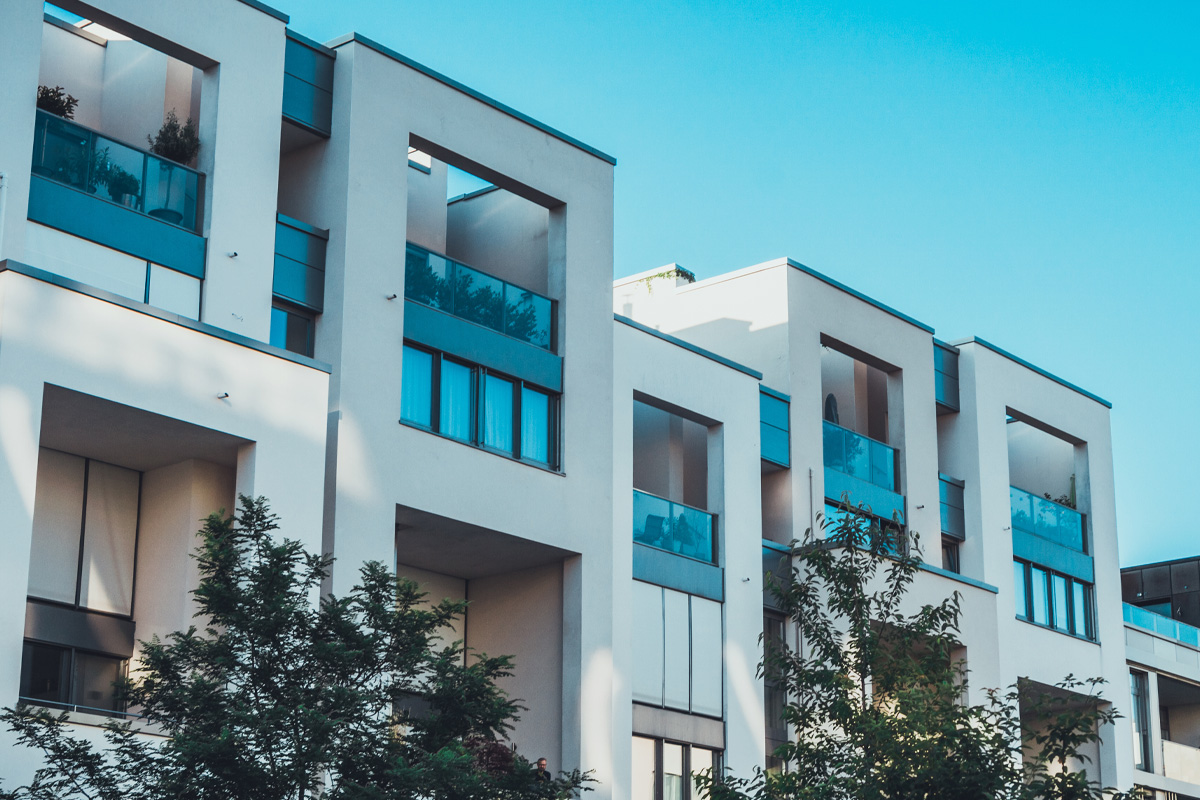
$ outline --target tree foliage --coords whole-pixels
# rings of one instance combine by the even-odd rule
[[[496,680],[511,674],[511,659],[472,653],[466,660],[460,642],[442,646],[439,638],[465,606],[448,601],[429,607],[414,583],[396,577],[377,562],[364,565],[358,585],[345,597],[319,596],[332,560],[306,552],[298,542],[275,537],[277,524],[264,499],[241,498],[240,515],[226,519],[214,513],[204,524],[197,554],[201,578],[195,597],[202,626],[141,643],[141,665],[119,690],[140,717],[135,726],[159,736],[139,735],[131,722],[111,722],[103,733],[108,747],[95,747],[73,736],[66,716],[20,707],[4,711],[4,720],[22,744],[41,751],[46,763],[31,783],[5,796],[41,800],[50,798],[228,800],[399,800],[403,798],[518,800],[577,796],[586,777],[576,771],[549,782],[535,782],[533,768],[501,741],[522,708],[496,687]]]
[[[1096,692],[1098,681],[1079,682],[1068,676],[1059,690],[1048,692],[1027,683],[985,692],[986,702],[972,706],[965,701],[968,673],[958,651],[962,603],[957,592],[938,604],[918,607],[906,598],[921,565],[914,534],[912,547],[897,549],[893,531],[860,509],[845,507],[832,519],[822,520],[823,533],[792,544],[792,566],[783,580],[769,580],[781,611],[798,626],[800,648],[765,640],[761,673],[788,693],[783,716],[796,735],[774,753],[787,767],[778,773],[759,770],[751,777],[702,775],[697,781],[713,800],[969,800],[973,798],[1003,800],[1076,799],[1125,796],[1101,788],[1088,777],[1082,748],[1099,740],[1100,729],[1118,716]]]

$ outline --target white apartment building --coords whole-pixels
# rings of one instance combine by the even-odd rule
[[[612,282],[613,158],[357,34],[321,45],[287,29],[288,16],[252,0],[212,0],[201,7],[130,0],[10,0],[0,11],[0,320],[0,523],[10,547],[0,571],[0,705],[26,699],[70,711],[82,736],[116,713],[108,684],[135,657],[135,642],[190,624],[193,535],[200,519],[243,493],[267,496],[289,536],[337,557],[329,590],[345,592],[364,559],[393,563],[437,598],[468,598],[471,607],[457,635],[476,650],[516,655],[517,672],[503,687],[529,707],[511,737],[522,755],[593,771],[599,800],[688,800],[691,772],[716,764],[747,775],[780,739],[778,696],[757,677],[761,635],[790,635],[763,592],[763,573],[843,495],[920,533],[928,565],[912,595],[916,602],[962,593],[972,694],[1025,679],[1049,686],[1067,674],[1106,676],[1116,705],[1128,705],[1107,403],[979,339],[941,343],[931,328],[792,261],[776,261],[690,284],[672,267]],[[1160,785],[1136,770],[1131,726],[1117,724],[1093,755],[1104,783]],[[146,146],[170,111],[197,122],[199,153],[183,165]],[[37,107],[38,86],[60,87],[79,100],[71,120]],[[0,778],[18,784],[34,769],[26,754],[0,746]],[[485,188],[447,197],[462,172]]]

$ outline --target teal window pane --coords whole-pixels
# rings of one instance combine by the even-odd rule
[[[401,418],[407,422],[428,428],[432,426],[432,354],[406,345],[403,349],[401,400]]]
[[[870,482],[876,485],[891,491],[895,489],[895,462],[893,449],[882,443],[872,441],[869,443],[871,452],[871,475]]]
[[[273,346],[286,349],[287,321],[288,314],[286,310],[277,307],[271,309],[271,315],[270,336],[269,343]]]
[[[498,331],[503,331],[504,305],[504,283],[499,279],[461,265],[457,265],[454,279],[453,304],[455,315]]]
[[[1034,532],[1033,517],[1031,506],[1032,498],[1028,493],[1014,487],[1010,487],[1011,520],[1013,528],[1030,532]]]
[[[1049,625],[1049,599],[1047,581],[1047,574],[1043,569],[1031,568],[1031,594],[1032,618],[1035,623]]]
[[[1024,563],[1017,561],[1013,561],[1013,575],[1014,591],[1016,615],[1021,618],[1027,618],[1029,613],[1027,604],[1026,585],[1026,568]]]
[[[1090,617],[1090,604],[1087,599],[1087,588],[1084,584],[1077,582],[1072,582],[1073,596],[1073,615],[1071,632],[1079,636],[1090,636],[1087,628]]]
[[[667,500],[635,490],[633,494],[633,538],[635,542],[662,549],[670,549],[671,533],[671,504]]]
[[[845,446],[843,436],[844,431],[840,428],[828,423],[823,423],[823,443],[824,465],[837,471],[846,472]]]
[[[513,382],[491,375],[486,375],[484,391],[484,419],[483,442],[485,446],[510,453],[513,451]]]
[[[672,531],[673,545],[671,549],[682,555],[708,562],[714,561],[712,534],[713,525],[711,514],[674,503],[672,509],[673,514]]]
[[[1053,602],[1054,627],[1063,631],[1069,631],[1069,622],[1067,580],[1063,575],[1051,575]]]
[[[870,442],[866,438],[847,431],[844,435],[846,451],[846,473],[862,480],[871,481],[871,465]]]
[[[442,434],[463,441],[472,441],[473,402],[473,370],[469,367],[443,358],[441,367],[439,429]]]
[[[549,398],[545,393],[522,387],[521,414],[521,457],[545,464],[549,464],[550,403]]]

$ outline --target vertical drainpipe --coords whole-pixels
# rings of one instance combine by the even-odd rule
[[[4,248],[3,246],[6,223],[6,207],[8,187],[8,177],[6,172],[0,172],[0,260],[3,260],[4,254]]]

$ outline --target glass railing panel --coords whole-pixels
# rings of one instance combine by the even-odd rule
[[[707,512],[639,491],[633,490],[633,537],[635,542],[710,563],[716,561],[713,543],[713,516]]]
[[[1200,649],[1200,629],[1190,625],[1127,603],[1123,607],[1123,619],[1127,623],[1152,632],[1195,648]]]
[[[890,489],[895,486],[895,465],[892,447],[871,440],[870,444],[871,456],[871,475],[870,482],[878,486]]]
[[[824,465],[892,492],[896,491],[895,449],[885,444],[826,421],[823,426]]]
[[[193,229],[195,225],[198,190],[198,174],[169,160],[147,155],[146,160],[146,187],[144,207],[147,214],[170,223]]]
[[[824,466],[842,472],[847,472],[843,429],[826,422],[823,426],[823,446]]]
[[[505,323],[504,332],[509,335],[546,349],[550,346],[551,303],[548,299],[510,284],[505,284]]]
[[[1010,497],[1011,519],[1013,528],[1032,532],[1034,528],[1032,506],[1032,496],[1014,487],[1010,487]]]
[[[1083,517],[1078,511],[1044,498],[1038,497],[1015,487],[1010,487],[1011,520],[1014,529],[1030,533],[1081,552],[1086,552],[1083,521]]]
[[[42,111],[37,111],[32,173],[98,196],[190,230],[196,230],[201,189],[201,174],[187,167],[102,135],[83,126]]]
[[[455,315],[497,331],[503,331],[503,309],[504,283],[499,279],[460,264],[456,264],[453,286],[453,306]]]
[[[405,297],[443,311],[451,312],[451,287],[453,283],[453,263],[442,257],[410,247],[406,251]]]
[[[410,243],[406,250],[405,275],[405,297],[544,349],[551,350],[553,302],[548,298],[475,269],[433,253]]]

